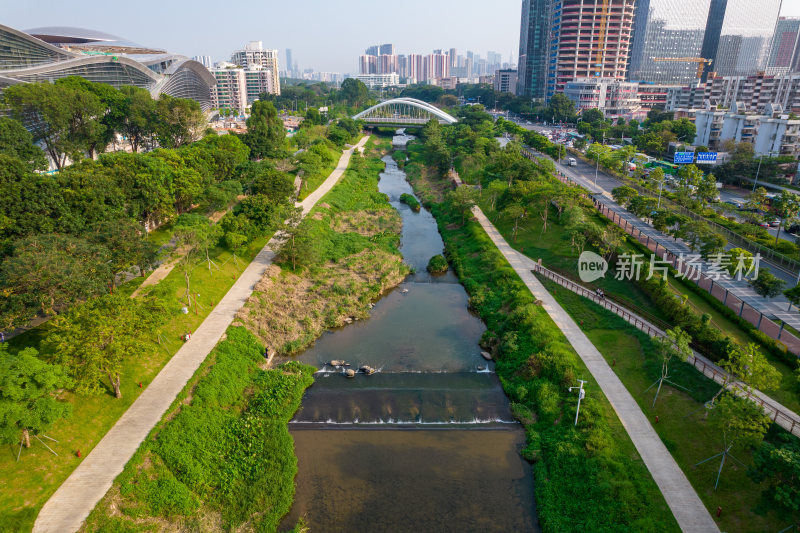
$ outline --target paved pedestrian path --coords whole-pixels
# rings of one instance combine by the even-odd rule
[[[473,213],[489,236],[532,293],[537,298],[581,358],[613,407],[683,531],[696,533],[719,532],[718,527],[684,474],[671,455],[632,396],[627,390],[600,353],[573,320],[545,289],[529,269],[529,259],[515,251],[505,240],[480,209],[475,207]]]
[[[686,360],[704,375],[720,384],[725,383],[728,389],[734,390],[738,395],[748,399],[761,407],[766,415],[777,424],[800,438],[800,416],[774,399],[758,390],[749,388],[746,384],[735,379],[731,379],[727,371],[717,365],[709,359],[696,351],[692,350],[692,355]],[[651,337],[662,337],[666,334],[661,328],[645,318],[606,298],[601,298],[593,291],[546,268],[527,257],[523,258],[529,269],[543,275],[569,290],[587,298],[606,309],[616,314]]]
[[[38,516],[33,528],[33,533],[64,533],[77,531],[97,503],[102,498],[138,448],[221,338],[273,259],[278,237],[273,237],[258,254],[215,308],[195,332],[190,340],[182,346],[146,389],[45,504]],[[362,148],[367,140],[367,135],[356,145],[343,153],[335,170],[313,194],[299,204],[307,214],[318,200],[335,185],[346,169],[353,151]]]

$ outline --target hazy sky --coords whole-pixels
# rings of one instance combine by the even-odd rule
[[[485,57],[487,49],[501,53],[505,62],[513,51],[515,62],[518,51],[521,0],[403,0],[392,2],[377,0],[214,0],[141,0],[105,3],[82,0],[39,0],[35,2],[0,0],[3,5],[0,23],[22,30],[44,26],[74,26],[95,29],[120,36],[143,45],[162,48],[189,56],[210,54],[215,61],[228,59],[231,52],[251,40],[261,40],[266,47],[280,49],[281,70],[284,66],[284,49],[290,48],[300,68],[349,73],[357,73],[357,58],[370,44],[395,43],[398,53],[427,53],[436,48],[457,48],[462,55],[467,48]],[[783,0],[782,15],[800,16],[800,0]]]

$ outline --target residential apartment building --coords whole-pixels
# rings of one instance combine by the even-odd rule
[[[231,57],[231,63],[247,70],[254,70],[258,68],[271,71],[274,82],[274,94],[280,95],[279,66],[278,53],[278,49],[264,49],[262,41],[250,41],[243,50],[239,50],[234,52]]]
[[[211,97],[211,105],[213,109],[228,109],[236,111],[239,114],[243,114],[247,106],[247,87],[245,73],[245,69],[237,68],[233,65],[228,69],[223,64],[211,70],[218,83],[212,88]]]
[[[713,106],[697,110],[677,110],[676,116],[694,117],[697,130],[694,144],[708,147],[713,150],[720,149],[724,141],[745,142],[753,144],[754,152],[760,155],[778,155],[796,157],[800,156],[800,120],[791,117],[777,104],[767,104],[764,114],[749,112],[745,105],[740,102],[735,104],[728,110],[720,110]]]
[[[246,93],[246,102],[249,107],[263,93],[276,94],[275,89],[276,79],[271,70],[256,67],[256,68],[248,70],[244,70]]]
[[[368,88],[377,88],[394,86],[398,86],[400,83],[400,76],[396,73],[388,73],[384,74],[360,74],[356,76],[356,79],[361,80]]]
[[[777,104],[787,112],[800,114],[800,74],[768,74],[763,71],[746,76],[710,76],[706,84],[670,88],[665,108],[671,110],[683,108],[702,108],[707,103],[712,106],[728,108],[739,102],[755,112],[764,113],[767,105]]]

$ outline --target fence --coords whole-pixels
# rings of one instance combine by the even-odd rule
[[[796,355],[800,354],[800,338],[785,330],[783,321],[780,325],[734,294],[714,280],[702,274],[701,270],[686,265],[682,266],[678,256],[672,253],[660,242],[654,238],[643,233],[641,229],[633,225],[596,198],[594,198],[595,205],[600,212],[660,258],[666,261],[688,280],[694,281],[697,286],[705,290],[742,318],[747,321],[760,331],[785,345],[790,352]]]
[[[651,337],[659,337],[664,336],[664,330],[657,327],[621,306],[571,280],[552,271],[539,264],[535,264],[533,270],[537,273],[582,296],[586,297],[622,318]],[[737,394],[759,405],[771,420],[791,433],[800,437],[800,419],[793,413],[787,413],[771,403],[759,394],[754,394],[749,388],[738,382],[730,382],[729,387],[737,389]],[[699,354],[688,357],[687,361],[700,371],[704,375],[719,383],[724,383],[730,378],[726,372]]]
[[[754,254],[758,253],[768,262],[793,276],[797,275],[800,270],[800,262],[790,258],[774,250],[749,239],[721,225],[662,196],[661,203],[676,212],[687,216],[695,220],[704,222],[711,226],[714,231],[726,237],[729,243],[749,251]],[[651,195],[655,193],[630,180],[612,176],[620,182],[632,187],[640,194]],[[524,148],[523,153],[530,158],[536,157],[531,149]],[[575,154],[585,160],[583,155],[576,151]]]

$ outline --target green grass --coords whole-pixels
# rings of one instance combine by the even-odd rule
[[[451,264],[470,295],[470,305],[486,321],[487,331],[481,343],[495,353],[497,373],[511,401],[512,410],[525,427],[528,444],[521,454],[534,464],[538,516],[544,531],[677,531],[678,527],[662,496],[610,405],[596,386],[590,386],[588,400],[581,405],[583,415],[576,429],[572,423],[576,400],[566,389],[578,378],[589,377],[589,372],[545,311],[534,303],[534,298],[479,225],[472,220],[461,226],[461,216],[445,204],[437,204],[431,195],[421,193],[437,219]],[[416,189],[422,173],[413,169],[419,166],[412,148],[411,179]]]
[[[686,475],[710,512],[715,513],[718,506],[723,509],[718,523],[723,531],[757,532],[764,531],[778,531],[790,524],[792,519],[773,510],[763,515],[753,509],[760,500],[762,488],[747,477],[745,469],[736,464],[727,463],[723,471],[718,491],[713,490],[719,462],[712,461],[694,468],[696,463],[719,452],[722,442],[718,431],[706,423],[704,403],[719,389],[718,385],[694,370],[688,363],[671,364],[671,373],[676,383],[689,389],[688,393],[667,385],[661,391],[656,406],[652,408],[654,389],[644,392],[660,375],[660,359],[650,338],[620,318],[590,301],[546,280],[542,280],[547,289],[576,321],[607,360],[649,419],[667,447]],[[752,450],[735,450],[736,457],[751,465]]]
[[[291,362],[271,370],[261,370],[263,348],[254,336],[244,328],[232,327],[210,357],[213,362],[200,377],[184,390],[183,397],[192,394],[191,403],[174,406],[128,464],[109,493],[93,512],[87,522],[87,531],[100,531],[126,527],[134,529],[167,523],[191,524],[190,529],[203,530],[209,528],[208,516],[218,517],[225,529],[247,524],[257,531],[275,531],[281,518],[289,511],[292,503],[297,463],[287,424],[299,406],[304,390],[313,383],[314,367]],[[120,510],[120,514],[108,512],[112,506]]]
[[[332,161],[320,166],[308,169],[312,171],[306,173],[302,176],[303,182],[300,192],[298,196],[298,200],[303,200],[320,186],[335,168],[342,153],[331,149],[327,149]]]
[[[191,275],[193,292],[199,293],[197,313],[181,314],[184,285],[182,272],[176,268],[156,287],[164,300],[168,302],[171,314],[166,325],[160,328],[162,341],[159,345],[154,337],[149,344],[150,349],[139,358],[125,361],[123,366],[121,386],[123,397],[116,400],[110,392],[97,396],[79,395],[67,393],[66,398],[73,403],[73,416],[69,419],[58,422],[47,434],[59,441],[50,445],[60,455],[54,456],[36,441],[29,450],[23,450],[20,462],[15,462],[17,446],[5,446],[0,454],[0,478],[13,481],[13,491],[3,491],[0,497],[0,522],[7,531],[29,531],[39,509],[81,461],[75,454],[79,450],[84,458],[141,393],[182,344],[179,336],[188,331],[194,331],[231,287],[247,265],[266,243],[267,237],[261,237],[250,244],[244,257],[240,257],[235,265],[229,252],[221,248],[214,250],[214,259],[222,268],[209,272],[204,263],[198,263]],[[14,350],[27,346],[37,347],[42,338],[46,336],[49,326],[45,324],[11,340],[10,347]]]

